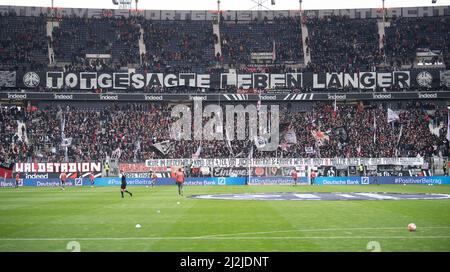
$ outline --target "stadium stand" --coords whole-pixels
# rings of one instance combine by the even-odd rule
[[[414,61],[418,49],[427,50],[436,50],[442,52],[443,59],[436,57],[434,61],[443,60],[448,67],[450,59],[450,17],[446,16],[438,16],[436,17],[408,18],[401,17],[393,18],[390,22],[390,26],[386,28],[386,52],[389,58],[391,66],[412,65]]]
[[[285,18],[276,18],[272,21],[265,20],[260,22],[256,21],[249,23],[222,22],[221,27],[221,33],[222,53],[224,62],[231,63],[236,67],[242,64],[251,63],[251,53],[269,53],[275,51],[276,55],[276,61],[279,62],[291,61],[297,63],[303,61],[302,39],[301,35],[300,22],[299,18]]]
[[[201,71],[215,63],[214,50],[214,38],[213,34],[212,23],[207,21],[144,21],[144,39],[147,51],[144,60],[143,68],[157,71],[168,66],[181,68],[186,67],[185,69],[192,72]]]
[[[314,18],[303,17],[302,25],[299,17],[276,17],[272,19],[242,21],[230,19],[222,20],[219,25],[220,38],[214,33],[212,20],[153,20],[133,16],[112,18],[108,16],[93,17],[61,16],[54,18],[43,16],[20,16],[12,13],[1,15],[0,46],[0,67],[6,71],[45,70],[75,72],[105,71],[109,72],[212,73],[256,73],[325,72],[394,71],[406,64],[411,66],[418,49],[440,50],[444,64],[448,66],[450,44],[449,15],[418,18],[387,18],[385,36],[379,37],[380,19],[358,19],[337,15]],[[56,102],[45,106],[43,102],[25,114],[2,108],[1,157],[17,160],[25,158],[30,161],[65,160],[61,147],[61,116],[65,116],[65,136],[74,139],[67,152],[70,160],[101,160],[120,148],[122,161],[142,161],[149,158],[162,157],[152,147],[156,142],[168,140],[167,125],[171,119],[170,110],[173,105],[168,103],[124,104],[99,103],[94,106],[87,104],[82,107],[70,103]],[[266,153],[263,156],[307,157],[378,157],[446,155],[446,127],[440,127],[436,134],[428,127],[431,122],[435,130],[448,119],[445,105],[432,102],[412,102],[400,105],[400,121],[392,125],[386,122],[387,105],[367,104],[363,107],[353,104],[341,104],[334,114],[331,102],[310,102],[301,110],[293,110],[283,103],[281,115],[284,123],[292,124],[298,139],[296,144],[280,146],[276,152]],[[238,86],[219,89],[184,87],[133,89],[92,89],[85,92],[193,93],[223,92],[230,93],[263,93],[268,90],[244,90]],[[230,151],[224,141],[204,143],[201,157],[230,157]],[[166,155],[171,158],[190,157],[198,146],[199,142],[189,143],[182,141],[174,143],[174,152]],[[251,53],[272,53],[276,53],[270,65],[252,63]],[[355,91],[348,89],[283,89],[287,93],[324,92],[333,93]],[[249,143],[244,141],[232,141],[233,155],[248,156]],[[411,89],[394,85],[389,91],[428,91],[447,90],[445,86]],[[51,92],[83,92],[74,88],[63,87],[57,90],[39,86],[26,91]],[[17,121],[25,120],[27,140],[16,137]],[[318,145],[312,131],[319,131],[327,140]],[[46,25],[54,19],[56,23],[51,36],[47,38]],[[48,43],[54,52],[55,63],[49,67]],[[89,58],[85,54],[109,54],[111,59]],[[342,141],[333,136],[335,130],[346,132],[346,140]],[[4,83],[0,88],[3,92],[18,91]],[[215,55],[215,44],[220,44],[222,55]],[[311,62],[305,65],[305,49],[311,56]],[[357,92],[387,91],[379,87]],[[375,126],[373,122],[375,115],[379,121]],[[302,32],[307,26],[307,38]],[[255,151],[254,157],[263,155]],[[380,39],[385,47],[380,49]]]
[[[18,16],[14,13],[0,15],[0,25],[2,26],[0,30],[0,68],[7,69],[12,68],[18,70],[27,69],[31,69],[35,70],[44,68],[48,62],[47,43],[47,38],[45,34],[45,18],[41,16],[39,17],[32,17]]]
[[[309,68],[316,72],[347,72],[372,71],[376,69],[375,67],[383,61],[382,54],[378,47],[378,36],[376,19],[351,19],[345,16],[331,16],[322,18],[309,18],[307,22],[309,33],[308,39],[312,57],[312,61]]]
[[[199,145],[202,145],[201,158],[208,158],[233,156],[225,140],[221,141],[172,141],[170,136],[171,113],[172,105],[167,103],[149,104],[108,104],[74,105],[44,104],[37,109],[27,111],[26,117],[27,136],[33,149],[32,161],[53,161],[64,160],[64,151],[58,148],[61,142],[61,129],[63,125],[65,137],[73,139],[68,154],[69,160],[80,161],[96,161],[106,157],[116,150],[121,150],[120,161],[142,161],[149,158],[190,158],[196,151]],[[278,150],[273,152],[258,152],[255,147],[254,157],[270,156],[279,157],[282,152],[284,157],[394,157],[398,156],[413,157],[419,156],[428,157],[435,155],[446,155],[446,128],[447,112],[445,107],[431,103],[408,102],[397,109],[400,113],[398,122],[387,123],[387,106],[380,104],[341,105],[334,114],[333,104],[313,103],[304,108],[291,108],[286,103],[280,106],[280,122],[285,130],[293,130],[297,136],[296,143],[287,144],[282,138]],[[233,154],[238,157],[248,157],[252,143],[235,139],[231,143]],[[173,142],[172,152],[162,154],[154,149],[153,144],[168,140]],[[436,136],[430,128],[439,128]],[[5,131],[10,133],[15,130],[10,123],[11,129]],[[309,147],[315,151],[309,152]]]
[[[53,29],[53,46],[57,61],[70,63],[73,65],[86,63],[86,54],[108,54],[112,56],[113,63],[117,63],[121,66],[127,66],[127,64],[135,64],[139,63],[139,51],[138,47],[139,31],[136,18],[132,17],[128,18],[100,18],[94,19],[71,17],[64,17],[60,19],[60,26]],[[95,28],[91,27],[95,24]]]

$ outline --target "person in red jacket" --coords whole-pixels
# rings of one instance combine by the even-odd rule
[[[61,173],[60,176],[61,186],[61,190],[65,190],[65,185],[67,178],[67,177],[66,173]]]
[[[298,185],[297,184],[298,177],[298,173],[297,173],[296,169],[294,169],[291,174],[294,182],[294,186]]]
[[[20,176],[20,172],[17,172],[15,178],[16,183],[15,184],[15,188],[18,188],[19,186]]]
[[[175,177],[177,186],[178,186],[178,191],[180,196],[183,196],[183,185],[185,178],[184,172],[183,172],[182,168],[179,168],[179,169],[176,173]]]
[[[311,181],[311,185],[314,185],[314,183],[316,176],[316,172],[315,171],[311,171],[310,175]]]
[[[91,185],[91,187],[94,187],[95,178],[92,172],[90,173],[89,174],[89,178]]]

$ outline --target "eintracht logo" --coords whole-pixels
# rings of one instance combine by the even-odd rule
[[[419,86],[426,87],[431,87],[432,82],[433,78],[431,74],[430,73],[426,71],[423,71],[418,74],[416,79]]]
[[[37,87],[38,86],[40,82],[40,78],[38,74],[34,72],[28,72],[24,75],[23,79],[24,85],[31,88],[33,87]]]

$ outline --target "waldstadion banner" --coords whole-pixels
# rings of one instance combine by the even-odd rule
[[[409,71],[377,72],[342,73],[296,73],[274,74],[265,73],[237,74],[233,73],[211,74],[182,73],[176,74],[154,73],[139,73],[117,72],[112,73],[94,72],[75,72],[39,71],[17,72],[16,77],[16,87],[23,88],[29,88],[44,87],[57,90],[68,88],[77,90],[110,89],[127,91],[127,89],[142,90],[153,87],[169,87],[187,86],[208,89],[224,89],[231,86],[243,89],[277,89],[282,88],[291,89],[302,88],[325,89],[329,88],[340,89],[355,89],[370,90],[379,87],[383,88],[398,87],[402,88],[417,87],[440,87],[440,71],[416,70]]]
[[[75,163],[52,162],[45,163],[15,163],[14,167],[13,169],[15,173],[20,172],[21,178],[28,179],[44,179],[59,178],[61,173],[66,173],[69,179],[74,178],[87,177],[91,172],[96,178],[101,176],[102,168],[102,164],[99,162],[79,162]]]

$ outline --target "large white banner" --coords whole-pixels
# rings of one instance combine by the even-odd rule
[[[146,167],[164,166],[169,167],[173,166],[186,167],[268,167],[297,167],[302,165],[319,166],[335,166],[339,165],[348,166],[354,166],[362,164],[367,166],[370,165],[403,165],[420,166],[424,164],[423,158],[419,158],[413,157],[415,158],[268,158],[258,159],[236,158],[225,158],[203,159],[154,159],[146,160]]]

